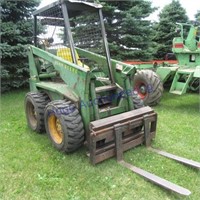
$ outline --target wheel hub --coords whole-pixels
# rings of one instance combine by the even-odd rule
[[[27,105],[28,113],[29,121],[32,127],[38,126],[37,125],[37,115],[34,105],[30,102],[29,101]]]
[[[63,134],[62,127],[60,121],[55,115],[51,115],[50,117],[49,115],[48,121],[48,125],[50,134],[55,143],[60,144],[62,143],[63,139]]]
[[[147,88],[145,84],[144,83],[140,83],[136,85],[136,91],[137,91],[139,96],[140,96],[141,99],[144,99],[146,97],[147,93]]]
[[[146,86],[145,85],[141,85],[140,88],[140,93],[144,94],[145,96],[146,92]]]

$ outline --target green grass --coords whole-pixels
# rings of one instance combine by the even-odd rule
[[[26,91],[19,91],[6,94],[1,96],[1,126],[0,130],[1,134],[0,147],[0,199],[7,200],[38,199],[89,200],[104,199],[122,200],[142,199],[147,200],[168,199],[189,199],[198,200],[200,196],[200,173],[196,170],[150,152],[142,146],[133,149],[125,153],[125,160],[137,166],[156,174],[191,190],[193,194],[188,198],[184,198],[171,192],[165,190],[145,180],[122,166],[118,165],[114,158],[107,160],[100,164],[94,167],[90,163],[85,153],[86,151],[85,147],[72,154],[62,154],[52,147],[49,138],[44,134],[40,135],[33,132],[27,127],[24,111],[24,98]],[[172,95],[166,92],[160,105],[155,108],[159,116],[158,121],[157,135],[155,140],[153,146],[190,159],[200,161],[200,129],[199,106],[199,96],[196,94],[187,94],[183,96],[178,96]]]

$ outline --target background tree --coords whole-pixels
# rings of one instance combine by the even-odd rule
[[[188,18],[186,14],[186,10],[183,8],[178,0],[172,0],[172,2],[164,7],[160,13],[159,16],[159,24],[158,22],[155,26],[156,33],[154,39],[155,42],[157,42],[156,52],[155,57],[161,59],[163,59],[164,55],[167,53],[171,52],[172,45],[172,41],[173,39],[176,35],[175,31],[177,22],[181,23],[186,23],[188,22]]]
[[[143,0],[132,0],[128,1],[97,1],[103,4],[103,14],[105,19],[105,23],[108,41],[109,42],[110,50],[112,58],[121,60],[134,59],[143,60],[150,59],[154,51],[152,40],[153,30],[151,25],[151,21],[146,19],[155,9],[151,7],[151,2]]]
[[[28,80],[28,63],[26,45],[32,43],[33,30],[33,26],[32,13],[39,4],[40,0],[15,1],[3,0],[1,3],[1,42],[0,46],[1,54],[1,88],[2,92],[8,91],[12,88],[16,88],[27,85]]]
[[[195,15],[196,22],[197,20],[200,24],[200,11],[199,9]]]

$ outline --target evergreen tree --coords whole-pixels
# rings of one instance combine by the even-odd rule
[[[4,0],[1,3],[1,42],[0,46],[1,54],[1,88],[2,92],[8,91],[12,88],[16,88],[27,85],[28,80],[28,62],[26,44],[31,44],[32,42],[33,30],[33,26],[32,13],[39,4],[40,0],[15,1]]]
[[[177,22],[181,23],[186,23],[188,22],[188,18],[186,14],[186,10],[183,8],[178,0],[172,0],[172,2],[164,7],[160,13],[159,16],[159,23],[156,25],[155,26],[156,34],[154,38],[154,41],[157,42],[157,52],[155,55],[156,58],[163,59],[164,55],[167,53],[171,52],[172,45],[172,41],[173,39],[176,35],[175,31]]]
[[[151,7],[151,2],[144,0],[131,0],[129,1],[97,1],[103,4],[103,13],[105,21],[106,31],[110,49],[111,57],[120,60],[134,59],[143,60],[150,59],[154,50],[152,47],[152,40],[153,30],[151,26],[151,21],[146,19],[155,9]]]
[[[195,17],[196,21],[200,23],[200,11],[199,9],[195,15]]]

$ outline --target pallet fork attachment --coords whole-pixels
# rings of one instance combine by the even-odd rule
[[[135,110],[105,119],[98,120],[90,123],[91,138],[90,151],[90,162],[94,165],[102,161],[115,155],[118,163],[124,167],[141,176],[153,183],[166,189],[174,192],[184,196],[188,196],[192,193],[187,189],[171,182],[156,175],[146,171],[131,164],[123,160],[123,152],[131,148],[144,143],[147,148],[152,151],[159,154],[195,168],[200,169],[200,163],[190,160],[159,150],[155,149],[151,147],[151,140],[154,138],[155,134],[157,118],[157,114],[149,107],[146,107]],[[138,132],[132,135],[128,134],[126,135],[127,130],[137,130]],[[98,145],[98,143],[104,141],[104,145]],[[106,139],[108,142],[106,143]]]
[[[121,153],[132,148],[141,144],[146,143],[146,145],[150,145],[151,139],[155,137],[157,118],[157,114],[149,107],[145,107],[138,109],[116,115],[91,122],[89,126],[90,128],[90,160],[93,165],[118,154],[118,151],[122,151]],[[116,146],[115,142],[121,141],[118,137],[122,137],[122,141],[118,144],[119,148],[118,147],[116,153]],[[117,136],[121,134],[121,136]]]

